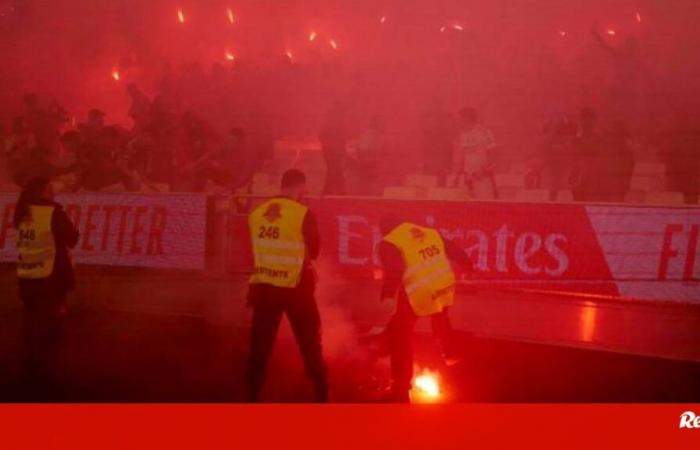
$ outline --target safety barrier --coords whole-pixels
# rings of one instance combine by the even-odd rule
[[[607,298],[650,300],[700,304],[700,266],[697,262],[700,224],[700,208],[671,208],[532,203],[428,201],[339,198],[312,199],[308,201],[322,231],[323,242],[320,264],[338,277],[367,280],[380,278],[381,272],[375,245],[382,239],[378,224],[381,216],[390,213],[403,220],[436,227],[447,237],[466,249],[474,263],[474,273],[468,276],[469,284],[494,288],[539,290],[544,292],[581,293]],[[232,210],[227,265],[229,272],[248,271],[251,265],[245,210]]]
[[[322,233],[321,263],[338,277],[363,280],[378,279],[381,275],[375,244],[382,238],[377,225],[382,214],[393,213],[401,219],[436,227],[467,250],[475,265],[475,272],[468,277],[470,285],[577,293],[627,299],[645,299],[700,304],[700,266],[697,262],[700,230],[700,207],[659,207],[501,202],[406,201],[371,198],[326,197],[307,200]],[[246,216],[260,197],[193,194],[136,194],[82,193],[58,196],[60,201],[79,228],[81,239],[74,253],[75,261],[80,264],[206,270],[208,274],[245,273],[251,268]],[[9,262],[17,260],[11,223],[16,193],[0,193],[0,261]]]

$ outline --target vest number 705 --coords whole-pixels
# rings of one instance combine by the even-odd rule
[[[418,251],[424,260],[427,259],[432,258],[440,254],[440,250],[437,245],[432,245],[432,246],[424,248]]]

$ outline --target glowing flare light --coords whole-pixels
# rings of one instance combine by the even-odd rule
[[[310,42],[312,42],[316,39],[317,35],[318,34],[314,31],[311,31],[308,38]]]
[[[177,11],[177,15],[179,23],[184,23],[185,21],[185,17],[184,12],[180,7]]]
[[[329,41],[329,45],[335,50],[339,49],[338,48],[338,45],[336,41],[334,39],[330,39]]]
[[[641,23],[642,21],[642,17],[640,13],[638,11],[635,15],[637,22]]]
[[[235,60],[235,56],[232,52],[228,51],[226,51],[225,54],[225,58],[229,61],[233,61]]]
[[[233,12],[231,8],[228,8],[227,11],[227,15],[228,21],[232,24],[234,24],[235,21],[235,17]]]
[[[380,23],[383,24],[385,23],[387,19],[386,16],[382,16],[380,19]]]
[[[608,29],[607,32],[607,34],[611,36],[615,36],[617,33],[616,31],[612,29]]]
[[[425,403],[433,403],[439,401],[442,395],[438,376],[434,373],[427,369],[423,369],[413,380],[413,386],[411,390],[411,398],[412,402]]]
[[[120,81],[121,80],[121,76],[119,71],[117,69],[113,69],[111,74],[112,78],[116,81]]]

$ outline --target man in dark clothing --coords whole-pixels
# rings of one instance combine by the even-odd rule
[[[421,118],[422,132],[423,159],[424,171],[427,174],[438,176],[438,181],[440,186],[446,186],[447,174],[451,171],[453,164],[453,147],[456,135],[456,128],[453,117],[448,112],[443,109],[439,100],[435,99],[430,108],[423,113]]]
[[[283,314],[287,316],[300,349],[306,373],[313,384],[316,402],[326,402],[328,397],[326,369],[322,354],[320,317],[314,296],[316,281],[311,262],[317,258],[320,250],[320,239],[316,221],[311,212],[299,202],[306,190],[305,176],[297,170],[289,170],[283,175],[281,195],[271,199],[257,207],[251,214],[249,219],[255,264],[254,272],[250,281],[249,304],[253,309],[252,325],[250,339],[251,344],[247,375],[248,391],[248,400],[252,402],[258,401],[263,383],[267,364]]]
[[[69,252],[78,242],[79,233],[59,204],[54,202],[51,185],[47,178],[37,178],[30,181],[21,193],[15,210],[14,225],[18,230],[18,247],[19,253],[18,272],[19,294],[24,307],[21,366],[23,379],[29,394],[42,398],[51,391],[54,380],[54,362],[61,336],[62,319],[65,313],[67,294],[74,289],[75,279]]]
[[[341,106],[335,105],[328,114],[321,128],[319,135],[319,140],[321,144],[321,148],[326,165],[326,180],[323,192],[326,195],[341,195],[345,194],[345,182],[344,173],[346,157],[346,144],[345,115],[344,111]]]
[[[452,300],[445,301],[443,307],[421,307],[415,299],[413,284],[427,288],[430,303],[439,303],[442,294],[454,295],[454,276],[449,262],[453,262],[470,272],[472,268],[472,264],[464,250],[452,242],[444,238],[435,230],[403,222],[392,216],[386,216],[381,220],[380,227],[384,239],[379,243],[378,252],[383,267],[384,277],[381,295],[384,300],[397,300],[396,312],[387,326],[390,350],[393,383],[391,397],[392,401],[407,402],[413,374],[413,359],[412,334],[416,319],[420,316],[430,316],[433,333],[441,347],[443,357],[447,359],[453,357],[452,330],[448,314],[448,307]],[[436,237],[437,249],[427,241],[426,247],[417,251],[426,258],[417,264],[412,264],[407,256],[407,248],[391,238],[402,226],[411,230],[411,235],[422,240],[421,234],[433,233]],[[432,263],[432,267],[440,269],[439,263],[444,264],[444,272],[430,271],[421,273],[426,267],[426,263]],[[419,274],[412,282],[408,273]],[[440,275],[448,277],[440,284]],[[441,254],[440,246],[444,247],[444,255]]]
[[[679,111],[676,116],[675,127],[662,133],[663,147],[662,155],[666,168],[667,191],[683,192],[685,204],[697,204],[700,196],[700,122],[699,115],[684,111]]]

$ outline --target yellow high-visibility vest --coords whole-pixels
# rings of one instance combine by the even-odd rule
[[[446,307],[453,304],[455,288],[455,276],[446,254],[444,241],[437,230],[408,223],[403,223],[390,232],[384,239],[398,248],[402,254],[405,265],[405,270],[403,276],[403,283],[410,303],[417,316],[426,316],[441,312]]]
[[[30,206],[30,216],[20,223],[18,228],[17,245],[19,258],[17,268],[18,277],[25,279],[41,279],[49,277],[53,273],[56,251],[55,242],[51,226],[54,207],[50,206]]]
[[[296,287],[299,283],[306,256],[306,247],[303,234],[303,224],[308,208],[293,200],[285,198],[273,198],[256,207],[249,217],[249,227],[251,236],[254,259],[254,271],[249,283],[258,284],[267,284],[279,287],[291,288]]]

